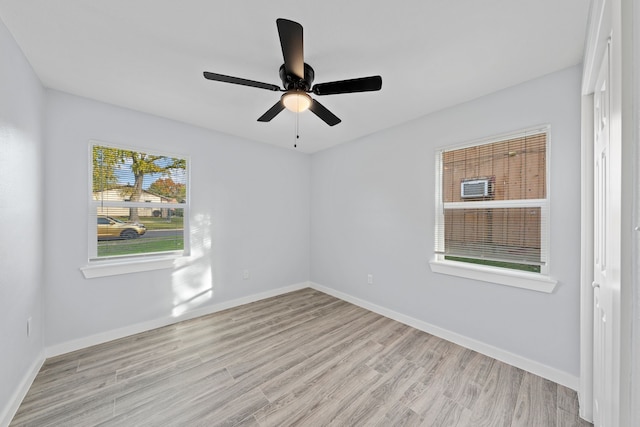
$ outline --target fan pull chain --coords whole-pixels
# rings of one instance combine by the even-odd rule
[[[299,113],[295,113],[295,131],[294,148],[297,148],[297,142],[299,139]]]

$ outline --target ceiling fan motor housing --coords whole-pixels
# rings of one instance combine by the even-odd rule
[[[311,92],[311,86],[315,76],[315,73],[312,67],[306,63],[304,63],[304,77],[305,78],[301,79],[297,76],[293,74],[287,73],[285,68],[285,64],[282,65],[279,70],[279,74],[283,84],[284,90],[299,90],[307,92]]]

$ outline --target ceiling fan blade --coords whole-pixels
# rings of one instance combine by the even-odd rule
[[[280,87],[276,85],[246,79],[230,76],[215,73],[207,72],[205,71],[203,74],[206,79],[216,81],[230,83],[247,86],[270,90],[275,91],[279,91]]]
[[[312,100],[311,107],[310,105],[309,110],[310,110],[330,126],[333,126],[341,122],[341,120],[316,100]]]
[[[315,95],[327,95],[348,93],[372,91],[377,91],[381,89],[382,85],[382,80],[381,76],[373,76],[369,77],[360,78],[338,81],[316,84],[312,90]]]
[[[292,74],[301,79],[304,79],[304,62],[303,39],[303,28],[299,23],[286,19],[280,18],[276,20],[283,55],[285,71],[289,74]]]
[[[285,108],[282,102],[280,100],[275,104],[266,112],[259,118],[258,117],[258,121],[263,122],[268,122],[270,121]]]

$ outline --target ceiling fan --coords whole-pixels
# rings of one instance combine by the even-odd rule
[[[202,73],[206,79],[276,91],[284,92],[280,100],[261,116],[257,121],[264,122],[269,122],[285,108],[295,112],[301,112],[309,109],[331,127],[341,122],[341,120],[316,100],[310,97],[308,93],[312,93],[318,96],[380,90],[382,85],[381,76],[374,76],[329,82],[312,85],[315,73],[312,67],[304,62],[303,45],[303,28],[299,23],[281,18],[276,20],[284,60],[284,64],[280,68],[279,73],[284,90],[277,85],[209,72]]]

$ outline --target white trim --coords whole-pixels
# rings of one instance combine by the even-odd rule
[[[475,201],[453,202],[447,202],[441,203],[445,210],[448,209],[477,209],[496,208],[494,209],[503,208],[516,208],[545,207],[549,204],[547,199],[519,199],[515,200],[491,200]]]
[[[432,271],[437,273],[472,279],[497,284],[547,293],[553,293],[557,284],[557,280],[543,274],[507,269],[493,267],[461,262],[434,259],[429,262]]]
[[[87,265],[80,268],[85,278],[88,279],[140,272],[174,268],[178,259],[184,258],[172,256],[170,257],[141,257],[137,259],[130,257],[121,259],[101,260],[92,261]]]
[[[578,391],[579,407],[579,413],[582,418],[589,421],[593,421],[593,299],[593,267],[594,253],[593,230],[594,226],[593,205],[593,160],[593,95],[583,95],[582,100],[582,121],[581,164],[581,265],[580,298],[580,386]]]
[[[610,26],[610,17],[605,18],[607,0],[593,0],[591,4],[583,62],[581,120],[582,125],[581,158],[581,270],[580,293],[580,362],[581,374],[578,392],[579,406],[579,414],[584,420],[593,421],[593,291],[591,285],[593,278],[593,229],[594,225],[593,208],[593,93],[602,55],[608,43],[609,31],[605,27]]]
[[[550,255],[551,247],[551,212],[552,188],[551,183],[553,179],[552,172],[552,162],[551,149],[554,138],[551,131],[551,125],[546,125],[546,180],[546,203],[541,208],[541,257],[540,261],[544,264],[541,265],[540,274],[545,275],[549,278],[550,266],[552,262]]]
[[[145,322],[46,347],[45,351],[46,357],[52,357],[124,337],[205,315],[306,288],[311,288],[327,294],[415,328],[509,364],[565,386],[574,390],[578,388],[579,379],[575,376],[532,360],[465,336],[428,323],[336,290],[313,282],[302,282],[293,285],[259,293],[214,305],[200,308],[185,313],[178,317],[168,316]],[[33,378],[40,368],[41,362],[34,370]],[[25,380],[26,390],[33,380]]]
[[[183,250],[182,255],[187,256],[191,253],[190,239],[191,191],[191,156],[184,154],[170,153],[155,149],[149,149],[142,147],[134,147],[90,139],[88,143],[88,155],[87,159],[88,173],[88,219],[87,224],[88,256],[90,260],[98,259],[98,245],[96,224],[90,219],[95,218],[96,209],[103,206],[110,207],[138,208],[183,209]],[[93,200],[93,146],[101,146],[138,152],[144,152],[167,157],[185,160],[186,164],[186,203],[131,202]],[[153,270],[158,268],[145,268],[141,266],[150,267],[151,264],[137,263],[142,267],[128,271],[125,264],[122,269],[110,269],[116,271],[122,270],[122,272],[107,273],[109,270],[89,265],[81,268],[86,278],[108,276],[132,272]],[[94,268],[98,271],[104,271],[105,273],[92,276],[92,273],[84,273]],[[141,255],[158,255],[163,253],[150,253]],[[111,263],[114,267],[117,262],[112,259]],[[136,255],[126,258],[134,259]]]
[[[611,41],[610,81],[611,97],[611,140],[620,140],[622,153],[615,153],[621,157],[620,194],[618,218],[622,223],[613,228],[621,240],[620,244],[613,245],[618,253],[612,258],[619,269],[611,278],[621,279],[613,295],[615,309],[610,320],[613,324],[613,343],[609,348],[613,353],[614,373],[607,378],[611,403],[612,425],[639,425],[640,411],[636,400],[640,394],[639,376],[629,346],[633,345],[633,338],[628,328],[638,327],[638,321],[629,317],[633,314],[630,300],[631,287],[637,285],[632,280],[630,268],[634,265],[625,265],[619,253],[632,255],[623,258],[637,264],[637,256],[629,239],[631,224],[633,174],[637,172],[637,157],[633,158],[633,151],[627,141],[637,146],[637,140],[633,140],[633,133],[637,131],[638,118],[636,101],[638,96],[637,87],[637,59],[633,51],[638,40],[637,29],[632,27],[638,22],[638,9],[632,0],[593,0],[591,5],[583,63],[582,100],[582,122],[586,125],[591,119],[592,112],[587,110],[591,101],[589,97],[594,91],[602,59]],[[594,343],[591,334],[593,330],[593,292],[589,278],[593,267],[593,257],[581,256],[582,265],[581,290],[581,337],[584,341],[581,345],[581,362],[580,415],[587,420],[593,419],[593,365]],[[586,222],[581,231],[581,246],[593,251],[593,217],[583,212],[583,218]],[[583,188],[581,197],[590,197],[593,190],[593,163],[589,164],[583,158],[583,167],[589,175],[589,188]],[[590,140],[583,138],[583,150],[593,150]],[[582,205],[582,210],[589,207]]]
[[[583,95],[587,95],[593,92],[600,65],[600,61],[604,52],[607,40],[610,34],[611,18],[608,14],[610,11],[606,8],[607,4],[607,0],[592,0],[588,25],[585,44],[585,53],[583,59],[583,68],[582,91]]]
[[[550,234],[551,226],[550,222],[551,200],[551,154],[552,137],[550,123],[499,135],[491,136],[468,142],[440,147],[435,150],[435,194],[434,249],[435,259],[432,263],[432,271],[440,273],[463,277],[472,278],[483,281],[545,292],[553,292],[557,281],[549,277],[550,267]],[[442,157],[443,153],[466,148],[493,144],[525,136],[542,134],[546,136],[545,150],[545,191],[546,197],[542,199],[526,199],[452,202],[443,202],[442,188],[443,170]],[[445,252],[444,221],[444,211],[458,209],[515,208],[527,208],[530,207],[540,207],[540,273],[527,273],[523,276],[520,271],[514,270],[515,275],[503,274],[503,269],[492,267],[469,267],[463,263],[452,264],[446,261],[441,254]]]
[[[42,350],[30,367],[24,376],[20,384],[4,407],[0,409],[0,426],[4,427],[8,427],[19,408],[19,407],[34,381],[45,361],[45,351]]]
[[[307,281],[296,284],[267,291],[250,295],[232,300],[195,309],[174,317],[170,315],[124,327],[53,345],[47,346],[45,350],[47,358],[56,356],[113,340],[173,324],[179,322],[214,313],[279,295],[310,287]]]
[[[579,378],[568,373],[482,342],[397,312],[325,286],[311,282],[310,287],[394,320],[462,346],[516,367],[567,387],[573,390],[578,389]]]
[[[440,231],[440,229],[445,222],[444,209],[442,208],[443,204],[443,155],[444,149],[437,149],[434,156],[435,160],[435,195],[434,206],[435,210],[434,221],[434,253],[443,253],[445,250],[445,233]]]

